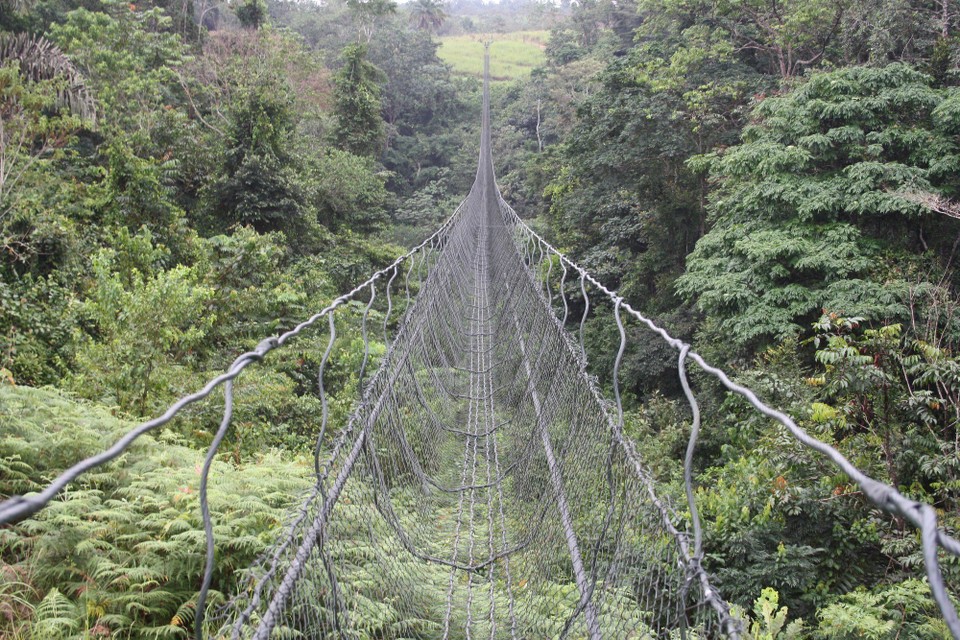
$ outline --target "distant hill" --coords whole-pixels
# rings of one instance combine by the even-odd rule
[[[451,65],[458,75],[482,77],[483,67],[483,41],[493,40],[491,51],[491,80],[495,82],[504,82],[529,76],[531,70],[545,61],[544,47],[550,34],[545,31],[520,31],[502,34],[475,34],[440,37],[441,45],[438,52],[440,58]]]

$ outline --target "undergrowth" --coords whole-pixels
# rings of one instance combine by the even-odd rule
[[[60,640],[107,637],[127,639],[186,638],[191,633],[203,565],[204,541],[197,498],[202,453],[185,446],[170,431],[143,437],[116,461],[82,476],[37,516],[0,532],[0,637],[11,640]],[[0,386],[0,493],[3,497],[34,491],[72,463],[105,447],[133,425],[102,409],[49,389]],[[301,460],[286,460],[271,450],[241,464],[216,462],[211,473],[210,503],[217,543],[217,564],[211,608],[235,591],[239,575],[271,541],[288,508],[309,485],[309,466]]]

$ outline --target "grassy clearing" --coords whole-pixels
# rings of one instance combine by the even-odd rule
[[[453,66],[454,72],[460,75],[482,77],[483,69],[483,43],[488,40],[492,40],[491,53],[491,82],[504,82],[529,76],[531,70],[545,61],[543,49],[549,35],[549,31],[519,31],[505,34],[474,34],[441,38],[441,45],[438,52],[441,59]]]

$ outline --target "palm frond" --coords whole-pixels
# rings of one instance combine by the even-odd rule
[[[96,103],[92,92],[87,86],[83,75],[57,46],[42,36],[35,36],[25,33],[10,34],[0,32],[0,65],[5,64],[12,60],[18,62],[21,75],[26,79],[35,82],[58,79],[64,80],[64,85],[57,90],[57,97],[59,106],[68,108],[78,116],[96,122]]]
[[[0,8],[5,8],[10,11],[17,13],[24,13],[35,4],[32,0],[0,0]]]

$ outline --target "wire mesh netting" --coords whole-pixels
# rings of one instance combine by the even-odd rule
[[[477,181],[451,225],[425,258],[429,274],[349,424],[320,453],[318,485],[291,522],[289,533],[253,573],[249,591],[236,601],[221,634],[230,638],[319,637],[462,638],[612,638],[717,637],[730,622],[723,601],[704,599],[705,574],[692,569],[686,539],[675,527],[675,515],[656,496],[639,460],[623,437],[615,411],[601,397],[587,372],[580,349],[559,322],[519,247],[515,219],[496,189],[490,156],[486,95],[484,133]]]

